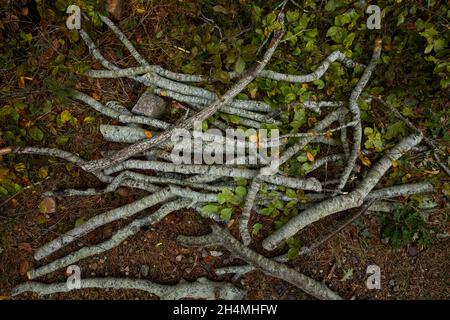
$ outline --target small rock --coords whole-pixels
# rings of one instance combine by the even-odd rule
[[[167,105],[166,101],[159,97],[149,92],[145,92],[139,99],[136,104],[132,109],[133,113],[146,116],[151,118],[156,119],[160,118],[166,111]]]
[[[176,256],[176,261],[179,262],[183,259],[183,255],[179,254],[181,255]]]
[[[93,270],[96,270],[97,268],[97,263],[93,263],[88,266]]]
[[[416,256],[419,252],[418,248],[415,246],[409,246],[407,250],[409,255],[412,257]]]
[[[395,286],[395,282],[392,278],[389,282],[389,286],[394,287]]]
[[[140,273],[143,277],[147,277],[149,272],[149,267],[146,265],[142,265],[140,269]]]

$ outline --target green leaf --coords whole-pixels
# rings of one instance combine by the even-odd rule
[[[226,221],[230,220],[233,212],[231,208],[225,208],[220,211],[220,218]]]
[[[298,21],[298,20],[300,16],[300,12],[296,10],[294,11],[288,11],[286,15],[286,19],[288,23],[292,23]]]
[[[347,30],[341,27],[333,26],[327,31],[327,32],[326,36],[329,37],[337,43],[342,43],[346,37],[347,35]]]
[[[402,121],[398,121],[393,124],[389,125],[386,130],[386,134],[384,136],[385,139],[390,140],[397,138],[402,137],[406,134],[407,130],[407,128],[404,122]]]
[[[299,248],[297,247],[292,247],[288,250],[287,255],[288,259],[291,260],[296,259],[294,258],[298,257],[299,253]]]
[[[85,218],[83,216],[79,217],[78,219],[76,219],[75,223],[75,227],[77,227],[85,223]]]
[[[201,208],[202,213],[207,214],[205,215],[215,214],[219,212],[220,206],[212,204],[209,204]]]
[[[244,60],[240,57],[239,57],[235,63],[234,68],[234,72],[239,73],[243,73],[245,70],[246,64]]]
[[[284,102],[287,104],[288,103],[290,103],[296,100],[296,94],[291,92],[287,94],[286,94],[284,98]]]
[[[346,14],[339,15],[335,17],[335,22],[333,23],[337,26],[343,26],[351,22],[351,18],[349,14],[345,13]]]
[[[236,195],[237,195],[242,198],[244,198],[245,197],[247,193],[247,189],[246,188],[242,186],[237,186],[239,187],[236,187],[235,191]]]
[[[263,225],[260,223],[255,223],[252,228],[252,232],[254,235],[258,234],[261,229],[262,229]]]
[[[286,192],[286,196],[290,198],[295,198],[293,199],[297,198],[297,193],[292,189],[287,189]]]
[[[29,135],[33,140],[40,141],[43,139],[44,135],[44,134],[41,129],[40,129],[37,127],[33,127],[29,129],[28,133]]]
[[[69,137],[65,136],[60,136],[56,139],[56,143],[59,145],[64,145],[69,141]]]
[[[354,33],[350,33],[350,34],[346,36],[343,42],[343,43],[346,47],[350,47],[352,44],[356,34]]]

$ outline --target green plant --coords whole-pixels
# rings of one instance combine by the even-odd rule
[[[410,244],[417,244],[425,246],[429,246],[432,242],[430,230],[424,218],[414,209],[399,206],[394,209],[392,213],[383,213],[379,215],[382,226],[381,234],[383,238],[388,239],[388,243],[394,248],[398,248]]]

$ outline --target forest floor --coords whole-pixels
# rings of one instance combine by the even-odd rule
[[[431,211],[429,222],[435,229],[432,245],[426,248],[418,245],[410,245],[396,250],[380,239],[380,222],[376,215],[366,215],[309,255],[295,258],[288,264],[300,272],[326,284],[344,298],[367,299],[448,299],[450,295],[450,238],[435,236],[450,231],[446,199],[440,192],[429,195],[438,206]],[[16,158],[15,162],[27,162],[27,172],[35,172],[24,184],[29,186],[13,196],[0,197],[0,296],[7,299],[12,288],[27,280],[26,271],[51,260],[44,260],[38,264],[33,258],[35,250],[62,233],[71,229],[79,222],[95,215],[139,199],[144,193],[122,187],[112,194],[86,197],[56,198],[56,211],[46,215],[43,222],[39,207],[42,193],[49,190],[102,186],[94,177],[75,167],[69,167],[62,161],[50,161],[44,157],[21,157]],[[189,210],[181,210],[168,216],[160,222],[130,238],[119,246],[103,254],[79,261],[82,277],[109,276],[141,278],[164,284],[173,284],[183,279],[191,281],[201,277],[231,281],[231,277],[216,277],[213,271],[217,267],[237,264],[239,260],[233,259],[221,246],[204,249],[180,247],[175,240],[178,235],[199,235],[208,233],[210,221]],[[121,147],[103,141],[98,129],[100,123],[115,123],[78,103],[53,104],[52,110],[38,117],[41,123],[54,121],[54,115],[68,108],[79,125],[56,129],[71,139],[62,147],[87,159],[100,158],[100,151]],[[247,290],[246,299],[310,299],[307,295],[285,282],[269,277],[258,271],[254,271],[239,279],[237,285]],[[79,90],[101,96],[104,102],[120,96],[123,102],[135,101],[145,88],[128,80],[113,81],[79,80],[74,86]],[[133,290],[106,290],[87,289],[42,297],[32,294],[24,294],[13,299],[158,299],[154,296]],[[58,54],[79,54],[74,58],[96,68],[100,67],[87,53],[85,49],[68,49],[67,44],[58,43],[52,26],[38,36],[47,46],[34,72],[39,73],[55,60]],[[305,229],[298,237],[301,244],[308,244],[318,236],[330,233],[356,211],[348,211],[322,220]],[[49,258],[61,257],[78,247],[102,242],[127,221],[119,221],[95,231]],[[381,289],[369,290],[366,286],[366,268],[375,264],[381,268]],[[147,54],[152,56],[154,63],[162,63],[171,56],[170,51],[177,50],[166,44],[167,48],[150,48]],[[254,222],[261,222],[265,227],[254,237],[256,244],[270,233],[273,222],[269,217],[253,215]],[[103,37],[101,45],[107,50],[106,56],[121,64],[127,64],[126,58],[119,59],[112,49],[107,49],[111,41]],[[66,281],[65,271],[61,270],[40,280],[47,282]],[[148,37],[153,37],[159,23],[156,15],[151,17]],[[47,92],[31,92],[23,100],[48,98]],[[49,175],[42,180],[36,174],[43,167],[48,167]],[[32,82],[30,92],[43,85],[37,76]],[[138,215],[149,214],[158,208],[151,208]],[[265,253],[261,246],[252,246],[255,250]],[[94,123],[86,123],[85,118],[95,118]],[[236,236],[237,226],[231,225],[231,230]],[[51,137],[45,142],[50,142],[57,137]]]

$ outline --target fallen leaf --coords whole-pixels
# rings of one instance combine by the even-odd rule
[[[56,203],[54,199],[50,197],[46,197],[40,202],[39,207],[39,212],[44,214],[49,213],[54,213],[56,210]]]
[[[25,251],[29,253],[33,251],[33,250],[30,244],[23,242],[25,243],[20,243],[18,246],[19,249]]]
[[[150,140],[153,136],[152,132],[145,130],[144,133],[145,137],[149,138]]]
[[[19,269],[20,275],[24,276],[25,275],[27,274],[29,268],[29,264],[27,260],[23,260],[20,262],[20,266]]]
[[[306,153],[307,159],[311,162],[313,162],[315,158],[314,157],[310,152],[308,152]]]
[[[369,158],[366,157],[360,152],[358,156],[359,160],[361,161],[364,166],[369,167],[371,166],[371,162]]]
[[[98,101],[101,99],[100,95],[95,92],[92,94],[92,96],[93,98]]]

